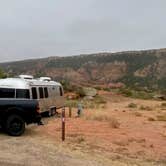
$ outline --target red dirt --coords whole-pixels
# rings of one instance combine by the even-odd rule
[[[74,113],[73,118],[66,118],[66,141],[69,146],[76,146],[80,145],[81,149],[90,152],[106,153],[110,156],[119,155],[135,158],[157,161],[166,161],[166,122],[158,121],[149,121],[148,118],[151,117],[155,118],[157,115],[162,113],[159,105],[162,103],[159,101],[142,100],[125,98],[121,96],[116,95],[104,94],[104,96],[108,102],[105,109],[102,111],[108,114],[108,115],[117,119],[120,124],[120,128],[112,128],[109,121],[86,120],[85,118],[76,118]],[[47,125],[40,127],[40,132],[45,135],[46,133],[50,139],[56,139],[56,141],[60,142],[61,130],[61,119],[50,119]],[[153,111],[141,110],[139,108],[131,108],[127,107],[130,102],[135,103],[139,106],[143,105],[151,107]],[[98,110],[84,110],[84,114],[88,114],[89,111],[94,112]],[[138,115],[134,112],[138,112],[142,115]]]

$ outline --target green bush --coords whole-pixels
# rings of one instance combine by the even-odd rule
[[[101,96],[97,95],[94,99],[94,102],[97,104],[106,104],[108,102]]]
[[[85,92],[84,92],[83,88],[79,87],[81,88],[77,88],[76,90],[76,92],[80,97],[84,97],[85,96]]]
[[[122,88],[121,90],[120,88],[120,93],[126,96],[127,97],[131,97],[132,95],[132,91],[130,89],[126,89]]]
[[[128,88],[127,89],[123,88],[119,90],[120,93],[127,97],[130,97],[142,99],[152,99],[154,95],[155,94],[151,92],[150,94],[150,92],[135,90]]]

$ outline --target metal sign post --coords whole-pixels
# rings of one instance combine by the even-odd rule
[[[62,141],[65,141],[65,106],[62,110]]]

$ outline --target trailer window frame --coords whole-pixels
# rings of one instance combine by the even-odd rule
[[[15,98],[28,99],[30,99],[30,93],[29,89],[16,89],[16,91]]]
[[[39,91],[39,95],[40,99],[43,99],[44,97],[44,91],[43,87],[39,87],[38,89]]]
[[[32,99],[38,99],[37,88],[36,87],[32,87],[31,89],[32,95]]]
[[[48,98],[49,97],[48,88],[46,87],[44,87],[44,94],[45,98]]]
[[[15,89],[13,88],[0,88],[0,98],[15,98]],[[3,94],[4,94],[4,95],[3,96]]]

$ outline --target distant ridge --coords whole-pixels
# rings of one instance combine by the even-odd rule
[[[129,51],[113,53],[104,53],[84,54],[76,56],[58,57],[51,57],[38,59],[34,59],[12,62],[0,63],[0,67],[4,69],[9,75],[13,76],[21,74],[31,74],[35,76],[41,76],[46,75],[51,77],[59,81],[63,80],[69,82],[73,84],[94,85],[107,85],[113,82],[121,82],[129,86],[143,86],[153,88],[161,89],[166,88],[166,48],[161,49],[146,50],[136,51]]]

